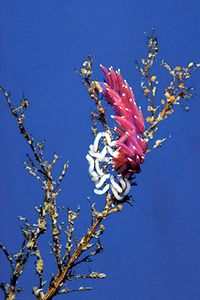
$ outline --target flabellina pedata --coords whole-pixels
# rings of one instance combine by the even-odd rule
[[[131,180],[133,175],[140,172],[140,166],[144,161],[144,157],[149,143],[143,138],[144,126],[144,119],[141,110],[137,107],[134,94],[131,88],[128,84],[122,77],[119,71],[114,71],[112,67],[108,71],[105,67],[101,65],[101,68],[104,73],[106,78],[106,82],[98,82],[98,88],[107,102],[111,105],[115,113],[113,117],[118,124],[115,138],[111,137],[110,132],[100,132],[95,136],[94,143],[89,146],[89,151],[86,156],[89,166],[89,174],[95,186],[94,192],[99,195],[105,194],[110,189],[117,201],[123,200],[129,193],[131,186]]]
[[[144,162],[144,157],[148,146],[148,142],[143,139],[142,135],[144,131],[144,119],[141,110],[137,106],[134,95],[132,89],[125,80],[121,77],[120,71],[114,71],[113,67],[107,70],[104,66],[100,65],[101,68],[104,73],[106,78],[106,82],[100,84],[102,90],[101,91],[104,97],[112,107],[116,115],[112,116],[119,125],[116,129],[119,138],[116,143],[117,151],[117,155],[113,158],[114,168],[118,173],[127,178],[131,178],[132,175],[140,172],[140,164]]]

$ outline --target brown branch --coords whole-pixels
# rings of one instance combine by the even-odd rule
[[[36,231],[31,231],[31,237],[27,237],[27,243],[23,242],[22,248],[20,250],[15,256],[21,256],[16,263],[15,267],[13,267],[13,272],[11,277],[10,284],[8,291],[7,290],[6,300],[14,300],[17,292],[16,289],[17,282],[19,278],[22,274],[24,270],[26,263],[31,255],[31,252],[35,249],[37,249],[37,241],[40,235],[44,233],[46,230],[46,222],[45,217],[47,213],[49,210],[49,204],[48,191],[46,191],[45,196],[44,208],[40,208],[40,216],[38,219],[37,225],[38,225],[37,229],[34,230]]]
[[[155,129],[158,123],[165,117],[167,112],[171,109],[172,105],[173,104],[167,104],[161,111],[158,116],[151,125],[150,125],[148,129],[144,131],[143,135],[145,136],[143,137],[147,137],[151,136],[151,132],[152,134]]]
[[[87,59],[83,64],[82,68],[80,68],[79,73],[80,77],[81,75],[83,85],[87,88],[88,92],[89,93],[92,100],[94,100],[97,110],[96,112],[92,112],[91,115],[93,122],[93,124],[96,123],[96,120],[100,121],[101,124],[105,131],[107,131],[112,138],[112,133],[108,124],[107,121],[105,109],[103,107],[99,98],[99,93],[101,90],[100,86],[98,81],[96,81],[92,80],[93,68],[93,58],[89,55]],[[97,130],[96,126],[95,128],[91,128],[93,129],[93,133],[96,134]]]
[[[37,241],[40,235],[46,231],[46,216],[48,211],[52,220],[52,227],[54,243],[56,246],[60,243],[56,238],[55,232],[56,226],[56,222],[54,222],[54,218],[56,215],[56,194],[53,189],[53,180],[51,174],[51,169],[55,162],[55,158],[51,164],[49,164],[44,160],[43,155],[43,145],[37,143],[32,139],[30,135],[26,129],[23,122],[24,118],[24,110],[29,104],[23,101],[22,101],[19,107],[15,108],[11,100],[8,92],[4,88],[0,86],[0,93],[2,93],[7,103],[11,113],[17,121],[19,129],[31,150],[34,156],[35,162],[29,157],[29,161],[30,167],[28,165],[24,166],[29,169],[29,171],[33,176],[37,178],[37,172],[43,175],[43,181],[41,180],[43,187],[45,191],[44,200],[44,205],[37,209],[38,214],[39,212],[39,217],[37,221],[37,227],[35,228],[30,226],[30,224],[26,223],[25,228],[22,229],[25,239],[21,248],[19,252],[15,255],[16,259],[16,263],[12,267],[13,270],[10,282],[7,289],[6,294],[6,299],[11,300],[15,299],[17,292],[16,284],[19,278],[22,274],[27,261],[30,256],[33,252],[38,250],[38,246]],[[36,168],[36,162],[40,166]],[[35,168],[32,172],[31,167]],[[56,216],[55,220],[58,218]]]
[[[110,214],[114,212],[118,211],[122,209],[122,208],[121,204],[118,208],[113,208],[113,202],[111,199],[111,195],[107,193],[107,197],[105,206],[102,212],[97,215],[96,219],[85,235],[81,240],[74,251],[69,260],[63,268],[59,271],[57,275],[54,279],[52,284],[49,287],[45,295],[44,296],[43,300],[49,300],[53,298],[59,291],[59,290],[62,286],[66,280],[68,273],[73,267],[75,263],[80,256],[84,251],[87,245],[93,237],[97,229],[103,220]]]
[[[49,182],[48,187],[51,197],[51,203],[49,211],[50,219],[51,217],[52,227],[52,231],[53,245],[53,249],[56,259],[58,268],[60,271],[62,263],[60,255],[60,231],[57,225],[57,221],[58,215],[56,205],[56,197],[57,193],[54,191],[53,180],[51,174],[51,165],[49,168],[49,178],[50,178]]]
[[[192,96],[192,88],[185,85],[187,80],[191,77],[192,73],[191,67],[192,68],[193,66],[193,72],[199,65],[192,63],[191,63],[186,67],[182,67],[178,66],[176,67],[172,70],[168,64],[167,63],[163,63],[164,67],[168,70],[172,78],[171,82],[170,83],[165,89],[165,96],[166,100],[162,100],[161,103],[163,106],[157,116],[154,115],[154,117],[150,123],[150,125],[148,129],[143,133],[144,137],[149,138],[153,137],[153,133],[157,128],[158,123],[165,119],[174,112],[173,108],[175,107],[173,106],[180,104],[185,99],[190,99]]]
[[[90,95],[90,96],[95,102],[96,108],[97,106],[98,114],[98,118],[102,125],[106,132],[107,130],[111,136],[111,133],[110,128],[107,122],[105,111],[105,110],[101,104],[101,102],[98,98],[98,88],[99,90],[98,83],[93,81],[91,83],[90,81],[90,86],[88,87],[88,91]]]
[[[17,109],[15,109],[12,103],[8,92],[1,86],[0,87],[0,91],[3,95],[13,116],[16,118],[21,134],[22,134],[34,155],[35,159],[39,164],[42,170],[41,171],[44,176],[47,176],[47,174],[44,162],[41,159],[39,155],[35,146],[34,147],[34,142],[33,140],[26,129],[23,123],[23,116],[20,116],[17,111]],[[19,108],[24,109],[26,109],[20,106]]]

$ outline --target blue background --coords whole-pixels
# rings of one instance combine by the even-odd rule
[[[95,75],[100,81],[103,77],[98,67],[99,63],[121,69],[122,74],[132,86],[135,92],[138,104],[145,108],[146,103],[140,88],[140,76],[134,65],[134,60],[142,58],[146,52],[144,31],[150,33],[152,27],[156,27],[160,48],[160,58],[165,58],[171,66],[186,64],[191,61],[199,62],[200,44],[200,4],[198,0],[139,1],[117,0],[103,1],[90,0],[82,1],[72,0],[43,1],[31,0],[21,1],[1,0],[0,21],[0,83],[11,92],[12,97],[17,103],[24,91],[31,104],[26,114],[26,124],[33,136],[47,141],[47,157],[51,158],[52,153],[56,150],[61,156],[61,163],[70,159],[70,167],[66,177],[63,192],[59,200],[62,205],[76,207],[79,202],[81,206],[81,216],[78,222],[78,235],[79,239],[90,224],[88,195],[101,208],[103,198],[93,194],[93,186],[88,175],[85,157],[92,139],[89,114],[93,104],[75,72],[90,51],[95,57]],[[132,194],[135,201],[134,207],[126,206],[122,213],[111,216],[105,223],[106,231],[103,237],[104,251],[90,266],[92,270],[107,273],[107,279],[89,281],[80,284],[94,287],[93,291],[57,297],[60,299],[99,299],[176,300],[200,300],[200,217],[200,177],[199,173],[200,165],[199,151],[200,145],[200,104],[198,90],[200,82],[197,72],[191,82],[197,89],[196,96],[192,99],[190,112],[186,113],[178,107],[174,115],[162,124],[158,137],[173,135],[162,148],[147,156],[141,174],[137,177],[138,187],[132,188]],[[0,192],[1,200],[0,223],[0,239],[13,253],[19,249],[21,243],[19,215],[26,216],[33,224],[37,218],[33,207],[41,202],[42,194],[39,184],[22,169],[27,147],[19,133],[15,122],[11,117],[5,102],[0,102],[0,135],[1,139],[0,156]],[[34,299],[29,287],[36,284],[33,260],[25,270],[23,278],[26,289],[24,294],[19,295],[19,299]],[[44,257],[48,279],[54,266],[53,257],[47,254]],[[5,280],[9,278],[4,259],[1,254],[0,280]],[[160,71],[160,93],[169,80],[167,73]],[[50,238],[42,237],[42,250],[47,249],[45,245]],[[80,287],[78,280],[71,287]]]

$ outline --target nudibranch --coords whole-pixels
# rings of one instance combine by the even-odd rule
[[[110,73],[104,66],[101,65],[101,68],[104,73],[106,77],[106,83],[99,83],[102,89],[102,93],[104,97],[112,107],[116,115],[112,116],[116,121],[120,128],[116,128],[119,138],[116,143],[118,154],[113,160],[114,164],[114,168],[117,172],[121,174],[127,178],[130,178],[134,174],[140,172],[140,164],[144,162],[144,156],[148,146],[148,142],[143,139],[142,135],[144,131],[144,119],[141,110],[137,106],[134,95],[132,89],[128,84],[122,77],[119,71],[114,71],[113,68],[109,68]]]
[[[108,132],[100,132],[96,137],[93,145],[90,145],[90,151],[86,157],[89,164],[89,172],[91,177],[95,184],[95,188],[94,192],[98,194],[103,194],[110,188],[117,200],[122,200],[127,195],[130,190],[130,181],[133,175],[140,172],[140,166],[144,161],[145,156],[148,146],[148,142],[143,138],[144,126],[144,120],[142,112],[137,106],[134,94],[131,87],[129,85],[122,77],[119,70],[115,72],[112,67],[107,70],[104,66],[100,65],[101,68],[106,78],[105,82],[99,82],[100,91],[105,99],[111,106],[115,113],[115,115],[111,116],[117,123],[118,127],[115,128],[116,136],[116,140],[112,142]],[[99,144],[102,138],[102,150]],[[108,167],[112,165],[112,170]],[[115,172],[114,175],[110,173]]]

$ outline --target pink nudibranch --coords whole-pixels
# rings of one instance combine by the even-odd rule
[[[118,135],[118,139],[116,143],[117,151],[117,155],[113,159],[114,169],[120,174],[127,178],[131,178],[132,175],[140,172],[140,164],[144,162],[144,157],[148,147],[148,142],[143,138],[144,126],[144,120],[143,115],[141,111],[137,106],[134,94],[131,87],[128,84],[122,77],[119,71],[114,71],[112,67],[107,70],[104,66],[100,65],[101,68],[106,78],[106,82],[100,83],[101,91],[104,97],[112,107],[116,115],[112,116],[116,121],[120,128],[115,128]]]

